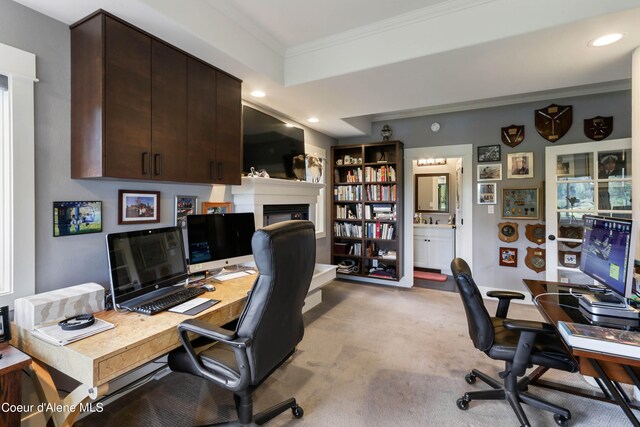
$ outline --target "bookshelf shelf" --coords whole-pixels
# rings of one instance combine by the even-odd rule
[[[332,186],[334,195],[332,205],[332,263],[339,265],[337,274],[357,278],[381,279],[398,282],[402,276],[402,246],[403,162],[403,144],[399,140],[373,143],[352,145],[341,145],[332,147]]]

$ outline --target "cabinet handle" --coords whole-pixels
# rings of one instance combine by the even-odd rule
[[[210,177],[212,181],[215,181],[215,163],[216,162],[212,161],[210,163],[210,173],[211,173]]]
[[[154,175],[158,176],[162,175],[162,155],[160,154],[155,154],[154,157]]]
[[[218,174],[217,178],[220,182],[223,178],[223,164],[222,162],[218,162],[218,168],[217,166],[218,172],[217,170]]]
[[[142,162],[142,175],[149,175],[149,161],[150,157],[149,156],[150,152],[142,152],[141,158]]]

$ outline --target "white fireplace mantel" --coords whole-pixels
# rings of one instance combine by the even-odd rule
[[[271,178],[247,177],[242,177],[242,184],[239,186],[232,186],[231,191],[233,196],[235,212],[253,212],[255,215],[256,228],[263,228],[263,206],[270,205],[309,204],[309,218],[315,225],[316,221],[316,207],[320,191],[324,186],[324,184]]]

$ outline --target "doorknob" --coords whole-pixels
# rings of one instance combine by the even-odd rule
[[[548,236],[548,239],[552,241],[556,239],[556,236],[551,234]]]

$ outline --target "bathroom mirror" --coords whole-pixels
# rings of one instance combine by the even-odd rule
[[[415,174],[415,212],[430,212],[449,213],[449,173],[435,173],[433,174]]]

